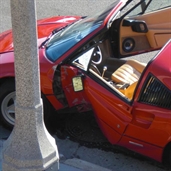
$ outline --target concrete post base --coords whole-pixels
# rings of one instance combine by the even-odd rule
[[[53,165],[58,165],[59,161],[59,157],[55,140],[48,132],[45,127],[43,120],[43,107],[41,97],[40,85],[38,52],[37,37],[36,15],[35,4],[35,0],[11,0],[11,13],[12,17],[13,39],[14,44],[15,64],[15,72],[16,94],[15,117],[15,126],[10,136],[4,145],[3,152],[3,160],[2,167],[3,171],[43,171],[47,169]]]
[[[48,168],[42,171],[58,171],[59,169],[59,163],[57,162],[53,164]]]
[[[16,106],[16,112],[18,113],[17,117],[20,117],[20,120],[16,118],[16,125],[7,141],[4,143],[3,154],[3,166],[2,164],[3,171],[49,171],[53,169],[56,171],[58,170],[59,161],[59,157],[57,147],[55,141],[55,140],[48,132],[45,127],[43,123],[42,110],[42,105],[39,106],[33,109],[28,108],[24,108]],[[24,112],[24,118],[23,120],[21,116]],[[35,117],[32,116],[35,115]]]

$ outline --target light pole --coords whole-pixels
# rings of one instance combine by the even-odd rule
[[[13,35],[14,46],[15,62],[16,98],[15,119],[15,126],[10,136],[4,145],[3,152],[3,160],[2,167],[3,171],[34,171],[53,170],[57,171],[59,163],[59,157],[57,147],[54,138],[49,134],[44,125],[43,118],[43,107],[41,97],[40,89],[39,66],[37,39],[36,13],[35,8],[35,0],[11,0],[11,12]]]

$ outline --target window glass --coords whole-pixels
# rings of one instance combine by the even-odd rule
[[[162,0],[164,1],[158,0],[134,0],[124,8],[121,15],[122,15],[126,14],[124,13],[130,10],[137,4],[140,2],[143,2],[141,3],[135,8],[131,11],[130,12],[127,16],[132,16],[144,13],[147,13],[158,10],[169,7],[170,5],[171,7],[171,0]]]
[[[142,12],[142,10],[141,5],[137,6],[136,8],[131,11],[130,10],[136,5],[143,0],[134,0],[132,1],[124,7],[125,8],[121,11],[119,16],[117,17],[120,17],[124,15],[129,11],[130,11],[128,15],[129,16],[137,15],[138,14]]]
[[[73,61],[72,64],[73,64],[78,67],[86,71],[87,71],[88,67],[92,54],[94,50],[94,48],[91,49],[84,53]]]
[[[164,8],[171,6],[171,0],[153,0],[149,5],[145,12],[146,13],[147,13],[158,10]]]
[[[105,19],[114,7],[118,4],[119,0],[115,0],[114,3],[109,6],[104,8],[104,11],[97,12],[97,13],[89,17],[87,17],[76,22],[62,30],[53,35],[46,44],[46,55],[49,60],[53,62],[55,61],[67,51],[83,39],[88,35],[92,33],[92,32],[100,27]]]

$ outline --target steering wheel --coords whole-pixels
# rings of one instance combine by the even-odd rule
[[[94,50],[92,58],[92,63],[96,65],[101,63],[102,59],[102,53],[99,46],[97,46]]]
[[[90,66],[91,69],[99,75],[101,76],[101,74],[99,70],[96,66],[97,65],[95,65],[91,63]]]

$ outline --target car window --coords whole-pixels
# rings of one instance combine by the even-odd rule
[[[102,23],[102,21],[96,22],[95,21],[90,19],[86,19],[86,20],[81,21],[77,24],[71,26],[60,34],[56,34],[50,41],[47,45],[46,50],[46,54],[49,60],[53,61],[53,62],[55,61],[68,50],[81,40],[86,36],[99,27]]]
[[[94,50],[94,48],[91,49],[81,55],[72,62],[72,64],[80,68],[80,69],[84,69],[82,70],[87,71],[90,60]]]
[[[133,8],[139,3],[143,0],[135,0],[137,1],[134,0],[124,8],[121,14],[121,15],[125,15],[125,13],[126,13]],[[140,14],[138,13],[142,12],[142,9],[140,5],[138,6],[129,13],[130,16]]]
[[[104,11],[100,11],[93,15],[89,17],[87,17],[67,27],[59,32],[56,33],[50,37],[49,42],[48,40],[45,46],[46,46],[46,55],[49,60],[53,62],[55,61],[66,52],[75,45],[95,30],[99,28],[103,23],[105,19],[114,7],[118,4],[119,0],[115,0],[114,3],[109,6],[110,5],[105,5],[109,7],[105,8],[104,7]]]
[[[158,0],[135,0],[133,1],[124,9],[122,13],[124,13],[124,11],[126,11],[130,10],[129,14],[126,16],[132,16],[140,14],[148,13],[158,10],[171,6],[171,0],[162,0],[164,1]],[[141,4],[137,5],[137,7],[133,8],[132,7],[133,7],[137,4],[139,3]],[[132,8],[132,10],[130,9]]]
[[[171,6],[171,0],[161,0],[163,1],[159,0],[153,0],[149,5],[147,9],[146,8],[145,13],[147,13],[161,9]]]

